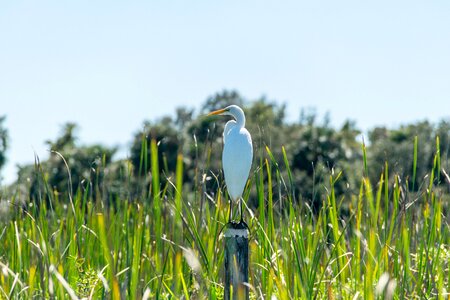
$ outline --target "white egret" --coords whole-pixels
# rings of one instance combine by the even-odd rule
[[[239,202],[241,218],[240,220],[243,224],[242,192],[243,193],[249,174],[253,157],[253,150],[251,136],[245,127],[245,115],[242,109],[239,106],[231,105],[226,108],[211,112],[207,116],[216,115],[231,115],[236,120],[231,120],[227,122],[224,129],[223,138],[224,146],[222,156],[222,162],[227,189],[230,197],[230,202],[229,221],[231,221],[232,215],[232,202]]]

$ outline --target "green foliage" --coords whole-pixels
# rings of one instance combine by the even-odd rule
[[[95,200],[99,194],[99,190],[103,188],[103,184],[107,169],[112,163],[112,158],[117,149],[105,147],[101,145],[77,146],[75,132],[76,128],[75,124],[69,123],[64,126],[61,136],[57,138],[54,142],[48,141],[47,143],[50,147],[50,156],[48,160],[41,162],[37,156],[35,165],[23,166],[19,168],[16,190],[21,191],[28,189],[28,197],[23,196],[22,201],[26,202],[30,201],[34,203],[39,204],[44,201],[48,202],[61,196],[66,200],[69,193],[73,195],[78,191],[82,193],[89,192]],[[109,193],[101,193],[106,197],[107,203],[109,200]],[[46,190],[45,197],[41,190]]]
[[[100,282],[98,279],[97,272],[89,266],[87,266],[85,258],[80,258],[72,257],[75,261],[75,265],[77,269],[76,276],[71,280],[76,283],[76,292],[79,297],[89,297],[92,293],[96,293],[100,287]]]
[[[378,297],[393,298],[444,298],[449,287],[450,257],[450,234],[448,210],[436,176],[440,162],[440,143],[436,142],[432,170],[419,190],[421,197],[410,203],[397,175],[394,184],[388,184],[389,173],[386,167],[375,189],[366,177],[361,177],[358,194],[338,196],[335,189],[343,178],[343,172],[329,173],[322,205],[314,213],[306,203],[295,201],[295,184],[285,149],[281,149],[283,160],[278,162],[269,147],[257,159],[260,163],[250,180],[249,190],[255,189],[260,206],[257,210],[247,207],[247,221],[250,227],[250,281],[252,298],[303,299],[324,299],[339,295],[344,299],[362,296],[370,300]],[[64,204],[62,197],[52,198],[51,208],[45,201],[40,207],[31,206],[27,210],[17,207],[15,196],[8,203],[11,207],[11,219],[0,224],[0,293],[2,298],[52,298],[85,297],[118,299],[155,298],[222,299],[223,237],[220,233],[227,218],[227,202],[220,189],[216,190],[213,197],[204,185],[199,185],[201,192],[209,195],[202,207],[202,197],[192,198],[182,183],[183,159],[180,154],[177,158],[175,179],[167,178],[165,183],[159,182],[158,143],[151,139],[149,152],[152,166],[152,188],[148,198],[121,199],[113,206],[96,205],[93,194],[76,192],[73,199],[73,210]],[[281,207],[274,200],[277,192],[285,202]],[[51,189],[47,187],[40,191],[44,197]],[[38,176],[46,176],[46,171],[42,169]],[[248,202],[249,189],[243,199]],[[48,181],[42,179],[43,185],[48,185]],[[345,210],[343,203],[349,203]]]
[[[180,141],[175,124],[171,118],[167,117],[158,122],[153,125],[147,122],[144,126],[144,131],[136,133],[133,142],[130,156],[135,176],[145,176],[151,169],[151,154],[148,150],[145,154],[145,157],[142,157],[143,147],[150,149],[150,143],[152,139],[156,141],[160,150],[159,156],[159,160],[162,164],[163,168],[166,173],[174,172],[176,164],[176,159],[177,155],[180,150]]]
[[[341,173],[341,180],[337,181],[334,187],[335,191],[338,195],[355,193],[358,187],[357,180],[361,175],[361,167],[359,161],[361,160],[360,145],[355,139],[360,133],[352,122],[346,122],[339,131],[329,126],[327,122],[317,125],[314,116],[305,116],[307,122],[303,122],[299,125],[295,125],[291,126],[291,130],[293,136],[292,140],[297,141],[296,145],[291,145],[290,150],[292,154],[292,163],[291,167],[294,173],[294,180],[297,186],[303,187],[300,191],[300,198],[312,204],[315,210],[320,207],[324,192],[321,188],[327,180],[328,174],[333,173],[337,174]]]
[[[167,117],[145,124],[143,129],[135,134],[128,159],[113,162],[115,149],[97,145],[79,145],[76,138],[76,124],[67,124],[58,139],[47,142],[52,152],[48,159],[20,169],[18,182],[10,188],[10,193],[0,199],[0,299],[79,297],[129,299],[151,298],[218,299],[223,298],[222,277],[223,256],[221,231],[228,217],[228,203],[221,171],[222,130],[225,122],[203,117],[206,112],[234,103],[247,103],[237,92],[224,91],[208,98],[198,116],[188,108],[178,108],[175,118]],[[403,126],[393,130],[381,127],[371,130],[364,146],[358,141],[359,131],[350,120],[338,129],[331,127],[327,118],[320,122],[314,112],[303,112],[298,124],[285,121],[285,106],[260,98],[246,104],[247,127],[252,134],[255,147],[254,165],[244,197],[250,233],[250,274],[251,298],[304,299],[357,298],[376,299],[446,298],[450,287],[450,270],[449,183],[446,178],[449,169],[450,123],[444,121],[435,125],[425,122]]]
[[[408,179],[409,187],[415,191],[420,188],[420,184],[433,166],[434,152],[434,143],[437,136],[439,136],[441,140],[442,149],[440,149],[440,157],[442,161],[446,162],[448,168],[450,140],[450,123],[445,120],[434,126],[427,121],[414,124],[404,125],[397,129],[390,130],[384,127],[379,127],[375,128],[369,132],[370,148],[370,152],[369,163],[374,174],[369,174],[372,182],[376,182],[378,173],[382,172],[386,161],[388,162],[391,170],[391,174],[398,174],[403,178]],[[416,142],[421,147],[414,146]],[[416,147],[417,152],[414,151],[414,147]],[[391,176],[390,180],[393,180]]]

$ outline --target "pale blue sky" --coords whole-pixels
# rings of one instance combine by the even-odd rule
[[[378,125],[397,126],[404,123],[427,119],[434,121],[450,117],[450,1],[315,1],[106,1],[90,1],[0,1],[0,115],[7,115],[6,125],[11,137],[8,164],[2,174],[6,182],[12,182],[16,171],[15,164],[33,162],[34,152],[43,158],[48,157],[44,141],[55,138],[66,121],[73,121],[80,125],[79,137],[82,143],[100,142],[109,145],[121,145],[124,155],[134,132],[140,129],[143,121],[174,113],[175,107],[184,105],[196,108],[210,95],[223,89],[236,89],[249,100],[263,95],[287,104],[289,120],[296,120],[302,107],[314,107],[321,113],[330,112],[333,124],[339,126],[345,119],[353,119],[362,130]]]

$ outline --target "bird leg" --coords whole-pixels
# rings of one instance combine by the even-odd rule
[[[243,220],[243,207],[242,203],[243,199],[241,197],[239,200],[240,216],[240,221],[242,224]]]
[[[229,206],[229,215],[228,222],[230,223],[232,219],[232,201],[230,198],[229,203],[230,203]]]
[[[240,215],[240,220],[239,224],[244,226],[246,229],[250,229],[249,228],[247,224],[244,220],[244,217],[243,212],[244,214],[243,205],[243,198],[240,198],[239,201],[240,211],[241,217]]]

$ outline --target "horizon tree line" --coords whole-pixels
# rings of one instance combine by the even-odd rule
[[[313,208],[318,208],[323,200],[330,174],[342,172],[339,181],[334,185],[337,195],[358,195],[361,176],[368,176],[374,186],[388,165],[390,181],[396,176],[401,178],[406,190],[412,193],[418,192],[423,184],[424,179],[433,167],[433,160],[438,146],[443,170],[449,171],[450,133],[450,121],[445,119],[435,123],[423,121],[390,129],[384,126],[377,126],[369,131],[365,143],[368,174],[364,174],[363,155],[363,144],[359,139],[361,132],[353,121],[348,120],[339,128],[331,127],[328,115],[320,121],[314,110],[302,110],[298,122],[287,122],[286,117],[286,106],[262,97],[253,101],[247,101],[238,92],[225,90],[211,96],[202,104],[198,113],[192,108],[182,107],[176,108],[174,117],[166,116],[159,119],[144,122],[144,129],[133,133],[129,159],[113,159],[118,149],[99,144],[81,145],[76,140],[77,125],[69,122],[63,126],[61,133],[55,140],[46,142],[52,154],[44,161],[36,160],[36,164],[19,166],[17,181],[0,194],[1,199],[15,194],[23,203],[32,202],[37,203],[58,201],[67,202],[69,194],[86,193],[92,198],[111,204],[122,199],[149,198],[149,187],[151,183],[151,151],[149,151],[151,140],[155,140],[158,146],[158,160],[163,184],[174,176],[178,156],[182,154],[184,167],[183,180],[186,190],[195,193],[200,184],[211,193],[223,184],[220,155],[222,146],[221,135],[225,122],[203,117],[208,112],[233,104],[243,107],[247,118],[247,127],[252,136],[255,148],[253,169],[260,167],[263,158],[267,156],[266,147],[270,149],[275,162],[279,163],[282,177],[287,175],[282,167],[284,147],[293,177],[295,200],[306,203]],[[4,125],[5,115],[0,120],[0,169],[4,166],[8,147],[8,132]],[[418,140],[416,174],[413,180],[414,142]],[[257,206],[256,197],[250,197],[249,205]],[[437,174],[444,190],[449,188]]]

